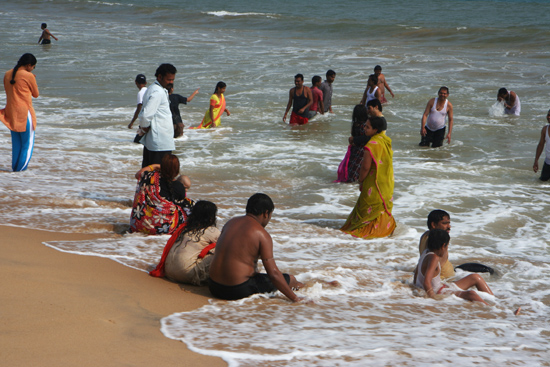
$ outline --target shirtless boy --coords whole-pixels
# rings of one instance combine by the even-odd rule
[[[533,169],[536,174],[539,168],[538,163],[539,157],[545,149],[545,159],[541,175],[540,180],[544,181],[548,181],[550,178],[550,130],[549,132],[550,124],[550,109],[547,114],[547,119],[548,125],[542,128],[539,143],[536,150],[536,154]]]
[[[419,246],[419,253],[422,254],[426,249],[430,230],[435,229],[440,229],[444,230],[449,234],[451,229],[451,224],[450,215],[446,211],[437,209],[430,212],[428,216],[427,221],[428,230],[421,236]],[[446,279],[455,276],[455,272],[453,266],[450,262],[448,258],[440,258],[441,274],[441,279]]]
[[[432,98],[428,102],[422,117],[420,133],[422,137],[419,146],[432,146],[432,148],[443,146],[443,142],[446,138],[450,145],[453,125],[453,107],[450,101],[447,100],[449,93],[449,89],[443,85],[438,92],[438,98]],[[445,137],[446,121],[446,117],[448,117],[449,131]]]
[[[294,276],[281,273],[276,264],[273,253],[273,242],[271,237],[264,227],[269,223],[274,207],[272,200],[265,194],[257,193],[250,197],[247,203],[245,216],[233,218],[226,223],[217,242],[215,253],[210,269],[209,287],[210,291],[215,297],[228,300],[237,300],[258,293],[270,293],[278,290],[295,303],[301,299],[293,292],[293,288],[300,288],[303,284],[298,282]],[[267,274],[257,272],[257,263],[261,259]]]
[[[58,37],[57,39],[47,28],[47,24],[46,23],[42,23],[41,25],[42,33],[38,41],[39,44],[43,44],[43,45],[47,44],[51,44],[51,37],[58,41]]]
[[[291,125],[302,125],[308,123],[308,109],[313,102],[312,94],[310,88],[303,85],[304,81],[304,78],[302,74],[297,74],[295,77],[295,87],[290,89],[289,94],[289,98],[286,110],[283,118],[283,122],[286,122],[287,115],[291,107],[293,108],[291,115],[290,122]]]
[[[382,74],[382,68],[380,65],[376,65],[374,69],[374,74],[377,75],[378,79],[378,85],[380,92],[380,101],[382,104],[387,103],[387,99],[385,97],[385,89],[387,89],[390,93],[393,99],[394,95],[394,94],[389,86],[386,81],[384,74]]]

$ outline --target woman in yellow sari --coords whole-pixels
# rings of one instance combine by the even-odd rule
[[[386,237],[392,234],[396,225],[394,218],[391,213],[393,206],[394,177],[392,160],[393,154],[390,138],[386,136],[384,120],[379,117],[373,117],[366,121],[365,133],[371,137],[365,148],[363,161],[360,169],[359,180],[361,194],[353,210],[341,230],[353,236],[363,238]],[[372,110],[372,105],[367,107]]]
[[[230,113],[226,106],[225,98],[223,94],[226,89],[226,84],[222,81],[217,83],[214,94],[210,97],[210,108],[206,113],[200,125],[195,128],[200,128],[205,129],[219,126],[221,122],[221,117],[224,111],[229,117]]]

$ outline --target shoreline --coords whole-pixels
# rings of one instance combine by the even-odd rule
[[[144,272],[126,267],[109,259],[65,253],[47,247],[43,242],[105,238],[100,234],[70,234],[0,225],[2,236],[0,243],[0,275],[2,282],[0,294],[1,312],[0,357],[6,365],[15,366],[39,365],[44,366],[121,366],[145,366],[159,364],[174,365],[183,363],[191,365],[228,366],[221,358],[202,355],[190,351],[184,343],[165,337],[160,330],[160,319],[173,313],[193,310],[205,305],[210,297],[207,288],[183,285],[150,276]]]

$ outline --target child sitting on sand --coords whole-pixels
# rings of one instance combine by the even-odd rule
[[[415,270],[413,283],[416,286],[424,289],[429,297],[434,298],[436,294],[453,294],[461,298],[472,301],[478,301],[487,304],[475,291],[468,291],[467,289],[475,285],[478,290],[494,295],[483,278],[477,274],[471,274],[457,281],[448,284],[442,283],[440,277],[441,271],[440,258],[448,258],[448,246],[450,241],[450,237],[446,230],[438,229],[431,229],[429,233],[427,248],[421,255]]]

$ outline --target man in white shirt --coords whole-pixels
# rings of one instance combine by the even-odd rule
[[[421,139],[420,146],[430,146],[433,148],[442,146],[445,138],[450,145],[453,126],[453,106],[447,99],[449,95],[449,89],[443,85],[438,92],[438,97],[430,99],[428,102],[422,117],[420,135],[421,133]],[[446,117],[448,120],[449,129],[447,135],[445,135],[446,125]]]
[[[174,134],[168,94],[168,88],[173,87],[173,85],[177,71],[173,65],[169,64],[161,64],[157,69],[155,73],[156,81],[149,87],[145,93],[143,101],[143,106],[138,118],[140,126],[146,133],[140,141],[144,146],[143,155],[142,168],[152,164],[160,164],[164,155],[172,152],[175,148],[173,134]]]

